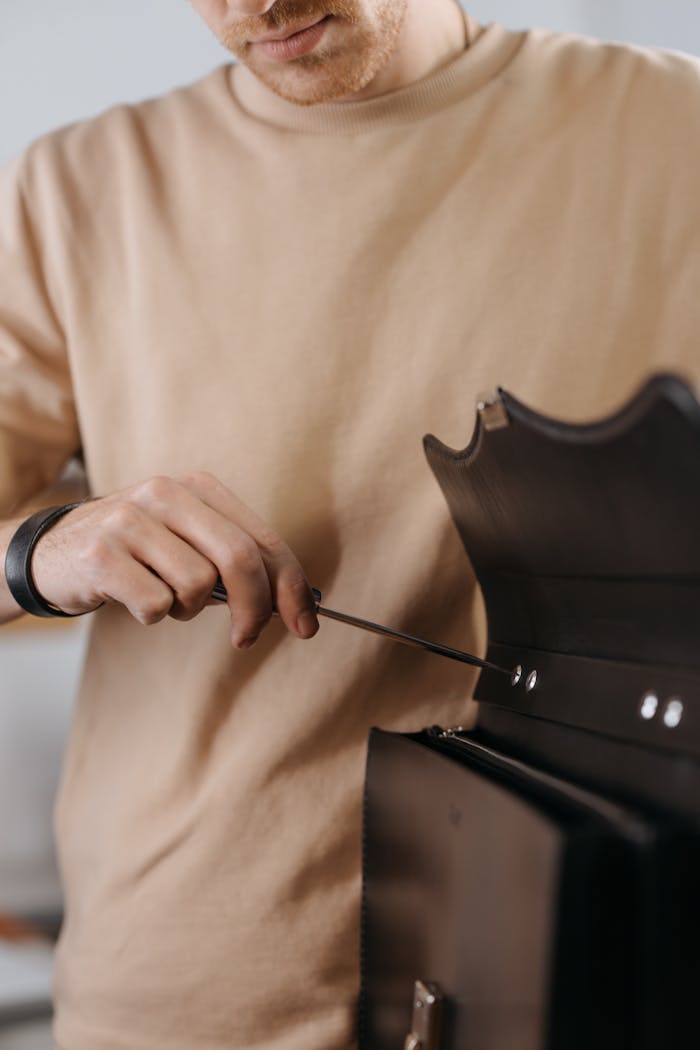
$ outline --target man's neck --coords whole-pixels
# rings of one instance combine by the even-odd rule
[[[372,98],[397,90],[423,78],[449,62],[469,46],[468,25],[464,12],[455,0],[409,0],[407,12],[398,47],[388,62],[371,82],[359,91],[338,101],[357,101]]]

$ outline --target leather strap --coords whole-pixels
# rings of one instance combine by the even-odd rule
[[[39,617],[70,617],[83,614],[70,614],[48,603],[36,588],[31,571],[31,561],[34,549],[41,536],[57,522],[60,518],[79,505],[79,501],[65,505],[41,509],[23,522],[12,536],[6,553],[5,564],[5,576],[10,591],[17,604],[26,612]]]

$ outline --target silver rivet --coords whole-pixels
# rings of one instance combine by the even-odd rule
[[[648,721],[653,719],[657,712],[659,704],[658,696],[653,692],[648,692],[643,698],[640,707],[640,715],[643,719]]]
[[[514,687],[518,685],[522,679],[523,675],[523,669],[521,665],[517,665],[514,669],[511,676],[511,685]]]
[[[683,702],[678,698],[673,698],[668,701],[665,709],[663,719],[665,725],[669,728],[676,728],[680,723],[683,717],[684,707]]]
[[[531,693],[535,688],[538,683],[538,674],[536,670],[533,670],[528,676],[526,682],[526,690]]]

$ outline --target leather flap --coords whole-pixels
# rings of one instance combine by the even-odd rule
[[[639,742],[700,754],[700,406],[690,388],[676,376],[656,376],[616,415],[593,424],[576,425],[548,418],[525,407],[504,390],[480,404],[473,437],[464,451],[454,451],[429,434],[424,440],[425,451],[482,588],[488,621],[489,660],[523,670],[513,685],[505,676],[485,670],[478,681],[477,699]]]

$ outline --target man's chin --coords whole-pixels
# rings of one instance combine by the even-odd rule
[[[320,63],[315,67],[287,68],[281,71],[248,67],[264,86],[286,101],[301,106],[312,106],[346,99],[362,89],[372,79],[373,71],[369,70],[362,73],[356,66],[351,70],[347,70],[345,75],[339,71],[330,72],[320,67]]]

